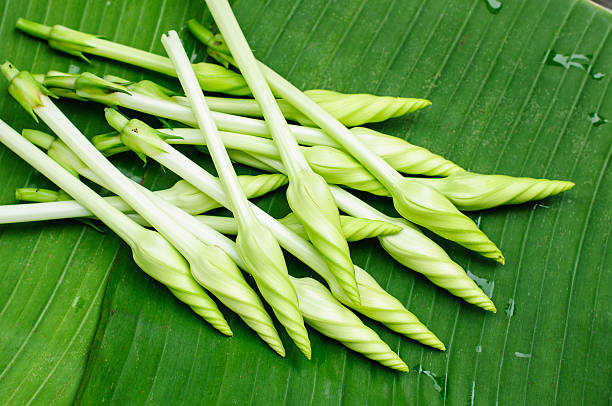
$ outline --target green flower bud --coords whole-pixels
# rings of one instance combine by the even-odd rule
[[[408,372],[408,367],[373,330],[368,327],[354,314],[337,301],[322,284],[312,278],[291,278],[292,282],[300,298],[300,309],[308,324],[323,334],[341,342],[349,348],[392,369]]]
[[[201,316],[223,334],[231,336],[232,331],[215,303],[206,293],[191,275],[190,268],[184,259],[169,242],[156,232],[143,229],[136,243],[131,244],[134,259],[137,265],[150,276],[167,286],[178,299],[190,306],[195,313]]]
[[[341,215],[340,220],[343,233],[347,241],[359,241],[363,239],[377,237],[383,235],[388,235],[401,231],[401,227],[387,222]],[[309,238],[302,224],[293,212],[278,221],[305,239]]]
[[[197,282],[203,286],[229,308],[240,316],[246,324],[250,327],[273,349],[281,356],[285,357],[285,350],[272,321],[265,309],[259,297],[247,283],[236,265],[226,253],[219,247],[203,244],[196,262],[192,259],[191,266],[191,273]]]
[[[67,53],[80,58],[88,62],[90,61],[83,55],[83,52],[90,52],[93,47],[92,41],[97,39],[97,36],[76,31],[60,25],[50,27],[23,19],[19,18],[17,22],[17,28],[31,35],[48,40],[49,45],[53,48]]]
[[[374,153],[380,156],[396,170],[408,174],[435,176],[448,176],[454,173],[464,172],[464,169],[440,156],[435,154],[424,148],[412,144],[400,138],[388,135],[363,127],[358,127],[349,130],[354,134],[359,136],[360,140],[366,144]]]
[[[347,127],[352,127],[382,121],[414,112],[431,105],[430,101],[422,99],[382,96],[378,96],[370,94],[345,94],[329,90],[316,89],[303,92]],[[292,107],[286,112],[287,118],[297,121],[302,125],[311,126],[316,126],[312,121]]]
[[[330,270],[337,279],[352,301],[359,303],[359,294],[355,278],[354,267],[350,255],[347,243],[342,233],[338,210],[327,184],[321,176],[310,171],[302,171],[289,184],[287,192],[287,199],[290,207],[304,227],[310,240],[323,256]]]
[[[192,65],[198,80],[202,88],[211,92],[224,93],[239,96],[244,96],[252,94],[248,86],[241,75],[220,65],[208,63],[198,63]]]
[[[191,214],[199,214],[222,206],[217,202],[184,180],[179,180],[175,185],[168,189],[157,191],[156,194],[176,206]],[[247,175],[242,175],[238,177],[239,182],[246,195],[249,199],[258,197],[266,194],[286,184],[287,180],[286,176],[281,174],[268,174],[251,176]]]
[[[396,234],[378,237],[381,245],[396,261],[409,268],[424,275],[433,283],[447,290],[454,295],[459,297],[470,303],[489,311],[496,312],[495,306],[491,300],[466,273],[463,268],[453,261],[440,246],[425,236],[417,227],[402,219],[394,219],[388,218],[388,221],[402,227],[402,231]]]
[[[538,200],[561,193],[570,189],[574,186],[574,182],[522,177],[514,177],[502,175],[488,175],[466,172],[454,174],[446,178],[432,179],[414,178],[419,182],[434,188],[443,194],[460,210],[480,210],[508,204],[519,204],[533,200]]]
[[[392,218],[380,212],[346,191],[337,187],[332,187],[333,194],[340,208],[351,215],[385,221],[399,226],[403,229],[399,233],[379,237],[379,241],[385,250],[395,259],[402,264],[424,275],[435,284],[444,288],[467,301],[483,308],[495,312],[495,307],[491,301],[465,272],[460,266],[453,262],[443,249],[423,234],[418,227],[401,218]]]
[[[265,300],[269,303],[278,319],[285,328],[289,335],[306,357],[311,359],[311,346],[300,310],[296,292],[290,281],[282,252],[276,240],[267,228],[244,227],[238,234],[236,241],[237,249],[246,266],[251,272],[259,289]]]
[[[397,185],[396,189],[393,193],[393,200],[395,208],[403,217],[412,222],[418,224],[447,239],[455,242],[485,257],[493,259],[503,264],[505,260],[500,250],[477,226],[471,219],[460,212],[450,201],[434,188],[420,183],[413,179],[403,178]]]
[[[353,189],[364,191],[382,196],[388,196],[388,192],[380,182],[369,173],[363,166],[347,153],[339,149],[327,146],[313,146],[311,147],[302,147],[301,149],[310,166],[313,170],[324,178],[327,183],[344,185]]]

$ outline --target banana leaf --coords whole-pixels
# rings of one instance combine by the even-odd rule
[[[255,54],[302,89],[327,88],[345,92],[428,98],[434,104],[419,113],[371,126],[379,131],[408,139],[476,172],[567,179],[578,185],[567,193],[540,202],[469,213],[504,252],[507,262],[503,268],[448,242],[437,240],[495,300],[499,313],[488,314],[454,297],[394,261],[372,240],[351,244],[354,262],[365,268],[446,343],[446,353],[429,349],[366,320],[412,368],[408,375],[390,371],[311,330],[312,360],[308,361],[289,345],[286,360],[275,355],[234,315],[222,308],[235,333],[233,338],[222,337],[134,265],[127,246],[108,231],[103,233],[76,221],[0,226],[0,398],[4,404],[175,404],[458,405],[571,404],[608,405],[612,394],[612,312],[612,251],[610,247],[612,187],[612,93],[609,86],[612,75],[612,13],[584,0],[527,1],[453,0],[237,0],[232,5]],[[39,74],[53,70],[116,75],[130,80],[151,79],[171,89],[180,89],[174,79],[92,56],[90,64],[50,49],[46,44],[15,31],[17,17],[98,33],[111,40],[163,54],[159,36],[170,29],[177,29],[194,61],[206,60],[206,50],[191,37],[184,23],[191,17],[213,24],[202,0],[70,0],[28,1],[1,0],[0,5],[0,57]],[[13,204],[15,187],[52,185],[14,154],[0,146],[0,204]],[[144,168],[136,157],[125,153],[112,159],[126,174],[154,189],[170,186],[177,179],[151,162]],[[60,107],[90,136],[108,131],[100,106],[62,100]],[[5,81],[0,82],[0,117],[19,130],[37,125],[8,95]],[[257,202],[276,217],[289,212],[282,190]],[[382,211],[394,213],[390,200],[361,195]],[[288,261],[292,275],[310,275],[307,269],[296,261]],[[184,150],[209,170],[213,164],[196,150]],[[240,173],[256,173],[243,167]]]

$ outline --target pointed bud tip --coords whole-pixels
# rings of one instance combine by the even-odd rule
[[[226,336],[231,337],[233,336],[233,332],[229,326],[228,324],[224,323],[221,324],[217,323],[213,325],[213,327]]]
[[[409,371],[409,369],[407,365],[400,359],[398,363],[395,365],[390,365],[391,368],[399,371],[402,372],[408,373]]]
[[[567,191],[571,189],[575,186],[575,183],[570,181],[563,181],[564,186],[561,191],[563,191],[561,192]]]
[[[311,360],[312,353],[310,341],[308,337],[305,337],[298,342],[297,340],[296,344],[300,350],[308,360]],[[305,327],[304,330],[306,331]]]
[[[281,357],[284,358],[286,357],[286,353],[281,341],[280,342],[280,338],[278,341],[268,342],[266,342],[275,353]]]
[[[494,302],[490,302],[483,306],[482,307],[483,309],[491,312],[495,314],[497,313],[497,311],[496,306],[492,303]]]

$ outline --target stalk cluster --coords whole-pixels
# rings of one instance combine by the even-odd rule
[[[464,301],[491,312],[497,312],[494,303],[450,256],[421,230],[426,229],[483,256],[504,264],[503,252],[462,212],[543,199],[573,188],[573,182],[470,172],[437,154],[399,138],[359,126],[411,114],[432,104],[426,99],[341,93],[317,88],[303,92],[255,58],[226,0],[205,0],[220,32],[215,34],[194,20],[187,22],[191,32],[219,63],[190,63],[176,31],[161,36],[168,57],[157,55],[61,26],[47,26],[19,18],[18,29],[46,41],[55,49],[87,60],[86,54],[104,57],[179,78],[182,91],[174,91],[149,80],[134,82],[114,76],[100,77],[91,72],[30,74],[6,62],[0,69],[9,83],[8,92],[37,121],[42,119],[55,135],[26,128],[21,135],[0,119],[0,141],[56,184],[59,189],[19,188],[15,198],[28,203],[0,206],[0,224],[72,218],[100,220],[130,246],[136,264],[224,335],[233,333],[212,295],[235,313],[283,358],[287,353],[273,321],[274,316],[308,360],[312,353],[307,325],[388,368],[408,372],[405,362],[353,312],[364,315],[409,338],[443,351],[446,345],[367,272],[354,264],[348,243],[374,237],[393,259]],[[154,192],[124,176],[108,158],[129,150],[145,162],[156,161],[181,179],[171,188]],[[112,131],[87,139],[50,99],[59,97],[105,104],[105,117]],[[278,220],[250,201],[284,186],[291,213]],[[193,145],[211,156],[218,178],[186,157],[173,145]],[[398,215],[384,214],[346,189],[391,198]],[[324,281],[291,276],[281,247],[300,260]],[[173,121],[167,128],[157,129],[117,111],[121,107]],[[270,174],[236,176],[235,163],[249,165]],[[116,195],[103,198],[82,182],[83,177]],[[230,210],[230,217],[203,214],[220,206]],[[253,277],[256,287],[246,282],[244,272]],[[233,97],[207,94],[202,91],[226,94]]]

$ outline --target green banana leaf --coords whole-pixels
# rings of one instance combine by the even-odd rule
[[[612,312],[612,256],[609,241],[612,224],[612,122],[612,94],[609,87],[612,70],[611,12],[582,0],[502,1],[464,0],[238,0],[232,6],[256,55],[303,89],[316,88],[429,98],[434,104],[420,113],[372,126],[440,153],[473,171],[573,180],[575,189],[545,201],[469,214],[503,250],[508,263],[502,267],[444,241],[439,242],[492,296],[499,313],[488,314],[457,299],[392,260],[373,240],[352,244],[352,258],[426,323],[447,345],[446,353],[426,348],[366,320],[412,368],[408,375],[390,371],[311,330],[313,357],[308,362],[283,334],[288,358],[278,357],[237,318],[224,309],[235,335],[229,339],[217,333],[133,264],[128,247],[109,232],[101,233],[76,221],[0,226],[0,402],[11,405],[32,404],[169,404],[460,405],[609,404],[612,394]],[[203,1],[159,0],[73,0],[23,1],[0,1],[0,61],[10,59],[17,67],[39,73],[52,69],[75,72],[87,70],[134,79],[150,78],[177,90],[177,81],[93,56],[90,64],[51,50],[48,46],[13,29],[18,17],[80,29],[126,44],[164,54],[159,38],[168,29],[177,29],[194,60],[204,60],[205,52],[184,27],[190,17],[212,24]],[[50,186],[49,182],[0,145],[0,204],[13,204],[16,186]],[[136,157],[126,154],[113,160],[127,173],[152,188],[168,187],[176,178],[151,163],[144,168]],[[100,106],[61,100],[60,107],[90,136],[107,131]],[[7,94],[5,80],[0,82],[0,117],[17,129],[39,127]],[[257,202],[278,217],[288,211],[282,190]],[[361,195],[388,213],[394,212],[389,200]],[[309,275],[307,269],[296,261],[288,261],[293,275]],[[213,165],[192,149],[184,149],[209,170]]]

